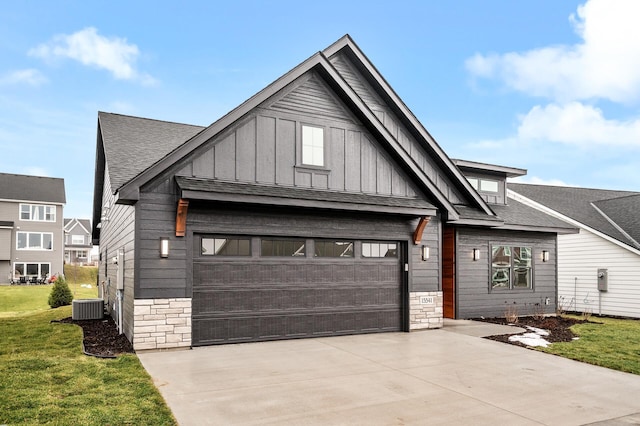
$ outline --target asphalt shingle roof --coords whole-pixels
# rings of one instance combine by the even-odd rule
[[[526,226],[545,228],[556,228],[565,229],[568,231],[576,229],[576,228],[561,220],[512,199],[508,199],[508,205],[493,205],[491,206],[500,219],[505,220],[505,225]]]
[[[99,112],[99,122],[103,140],[106,162],[112,188],[115,191],[201,131],[205,127],[156,120],[102,112]]]
[[[41,177],[35,176],[0,173],[0,199],[40,202],[59,203],[66,203],[64,180],[61,178]]]
[[[628,234],[637,236],[640,222],[640,192],[595,189],[541,185],[508,183],[508,188],[525,197],[539,203],[572,219],[627,244],[634,245],[632,241],[597,210],[599,209],[603,212]]]

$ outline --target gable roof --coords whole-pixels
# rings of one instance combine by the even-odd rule
[[[347,35],[322,52],[316,53],[224,116],[206,128],[169,123],[103,113],[99,115],[99,138],[104,146],[104,159],[110,176],[112,189],[120,203],[134,203],[139,197],[140,187],[159,175],[209,140],[222,132],[246,114],[310,70],[315,70],[352,112],[386,148],[396,161],[401,163],[419,186],[433,196],[434,200],[445,212],[449,220],[459,220],[459,213],[439,187],[411,157],[372,111],[367,106],[329,61],[327,57],[344,48],[353,53],[361,66],[369,70],[370,77],[379,82],[378,88],[402,117],[403,121],[422,139],[429,152],[457,186],[464,192],[480,214],[491,217],[496,215],[470,185],[455,166],[352,41]],[[99,216],[102,188],[104,173],[100,164],[100,147],[98,147],[94,201],[94,216]],[[130,150],[135,146],[139,148],[137,155],[132,155]],[[162,141],[158,144],[152,135],[157,135]],[[143,157],[143,163],[136,163]]]
[[[66,200],[64,182],[63,178],[40,177],[36,176],[0,173],[0,199],[5,200],[48,203],[59,204],[65,204]]]
[[[98,112],[99,130],[103,140],[109,140],[104,145],[105,158],[108,165],[111,184],[114,190],[118,189],[172,151],[203,130],[204,127],[103,112]]]
[[[509,183],[508,187],[512,191],[557,212],[586,226],[633,247],[640,248],[637,244],[640,222],[640,193],[637,192],[540,185]]]
[[[90,220],[86,219],[68,218],[64,218],[64,227],[65,231],[70,231],[76,227],[76,226],[80,226],[85,232],[90,233],[91,227]]]

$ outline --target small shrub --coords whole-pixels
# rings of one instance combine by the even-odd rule
[[[505,310],[505,314],[504,316],[507,322],[513,324],[519,323],[518,322],[519,317],[518,310],[515,300],[512,305],[507,305]],[[505,303],[507,303],[506,300]]]
[[[48,299],[48,303],[51,308],[56,308],[62,306],[70,305],[73,299],[73,295],[65,279],[62,275],[58,275],[56,279]]]
[[[543,303],[535,303],[533,307],[533,310],[532,315],[535,320],[543,320],[545,317],[545,308]]]
[[[571,306],[573,301],[574,300],[567,300],[564,296],[560,296],[558,300],[557,305],[556,314],[561,317],[566,313]]]
[[[592,314],[592,310],[590,309],[585,309],[582,313],[581,315],[583,320],[585,321],[589,321],[589,318],[590,320]]]

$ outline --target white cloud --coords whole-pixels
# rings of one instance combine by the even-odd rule
[[[640,26],[637,21],[640,14],[640,2],[636,0],[590,0],[578,8],[576,14],[571,15],[569,20],[582,40],[579,44],[542,47],[522,53],[513,52],[500,55],[496,54],[484,55],[478,53],[466,61],[466,68],[476,77],[501,79],[508,87],[530,95],[548,97],[563,102],[580,99],[608,99],[615,102],[632,102],[640,100]]]
[[[115,37],[109,38],[98,34],[97,29],[92,27],[88,27],[69,35],[55,35],[53,39],[30,50],[29,54],[43,59],[68,58],[75,60],[83,64],[107,70],[117,79],[136,80],[146,84],[155,84],[156,80],[147,74],[137,71],[135,65],[140,52],[136,45],[128,43],[126,39]]]
[[[570,186],[574,186],[576,185],[569,184],[559,179],[546,179],[535,176],[520,176],[522,177],[510,178],[508,180],[509,182],[535,184],[540,185],[561,186],[566,187]]]
[[[36,69],[24,69],[22,70],[16,70],[5,74],[0,76],[0,85],[4,85],[25,84],[33,86],[38,86],[47,82],[46,78],[41,72]]]
[[[578,102],[571,102],[563,105],[551,104],[544,106],[535,106],[525,115],[521,117],[516,137],[521,140],[546,140],[585,147],[596,145],[604,145],[620,147],[640,148],[640,118],[624,121],[605,118],[601,109]]]
[[[29,166],[31,167],[26,167],[24,170],[24,174],[35,176],[48,177],[50,176],[49,172],[45,169],[41,167],[33,166]]]

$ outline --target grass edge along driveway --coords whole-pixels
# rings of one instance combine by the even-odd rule
[[[177,425],[174,417],[136,355],[123,355],[115,359],[100,359],[82,354],[82,331],[80,327],[70,324],[50,323],[51,320],[58,320],[71,316],[71,306],[15,316],[0,318],[0,424],[49,424],[53,425],[70,424],[95,425]]]

